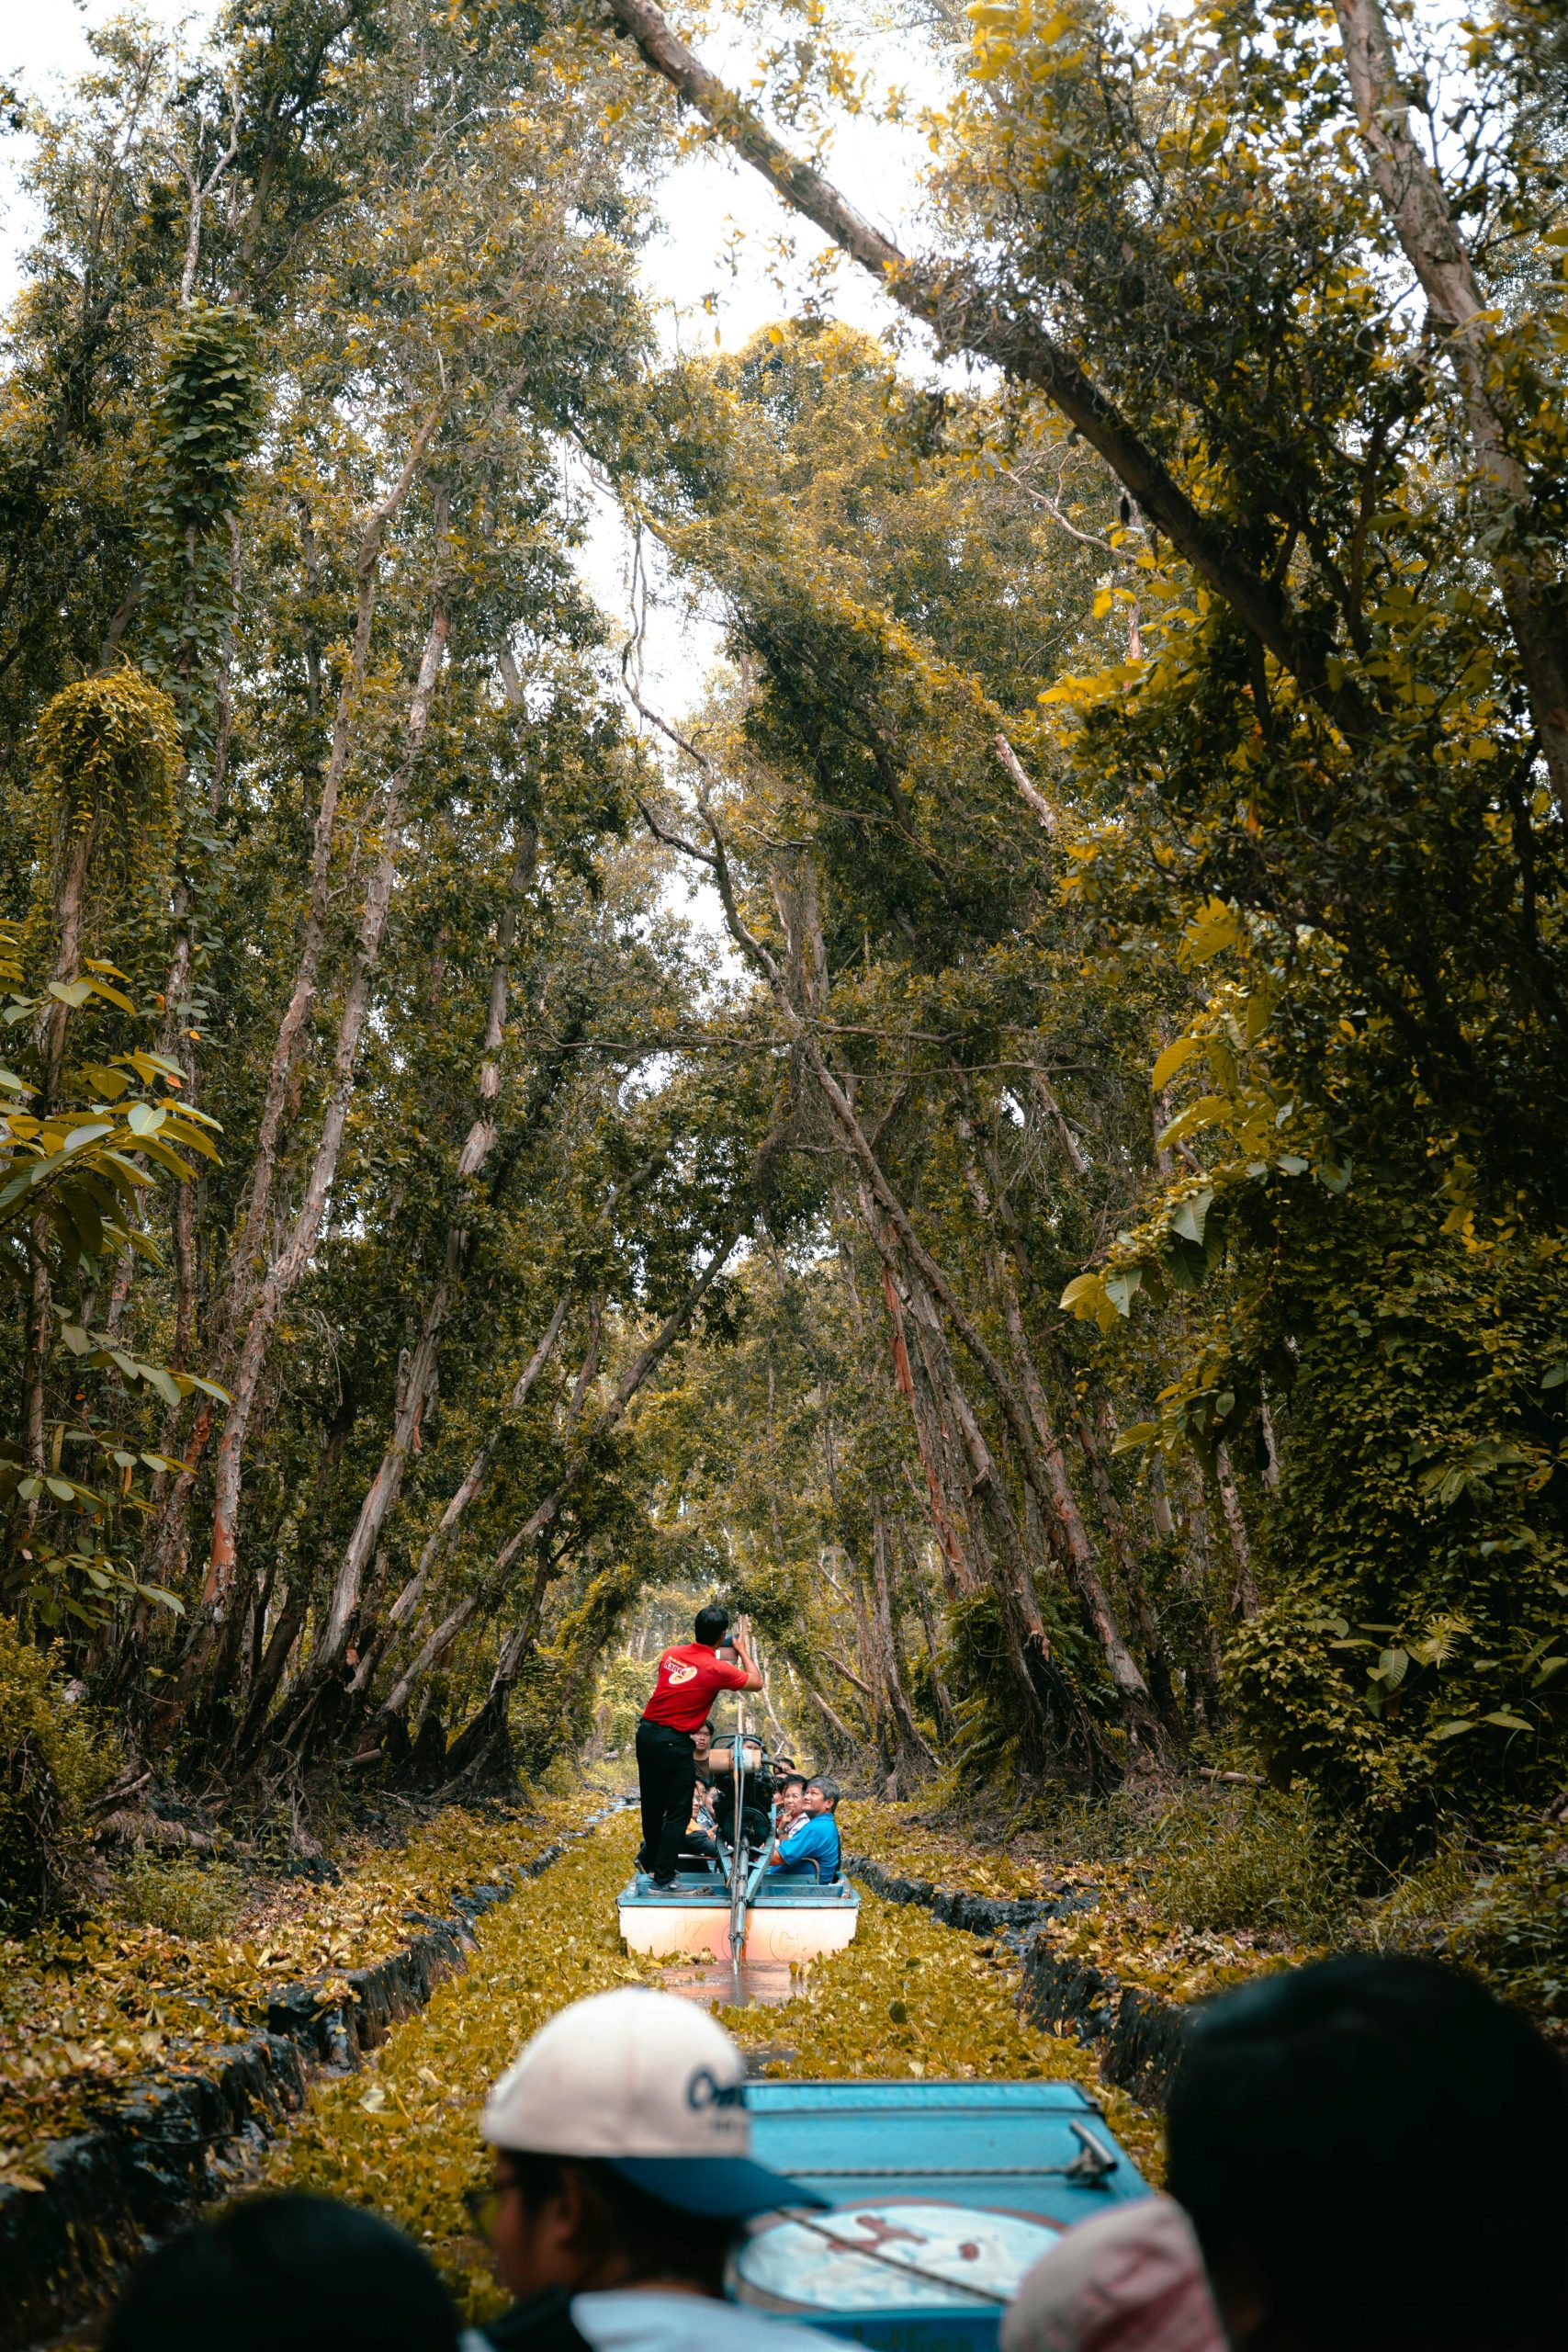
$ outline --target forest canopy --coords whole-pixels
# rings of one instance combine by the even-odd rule
[[[1214,0],[1165,17],[1074,1],[669,21],[645,0],[562,10],[530,0],[231,0],[199,57],[128,17],[96,37],[94,73],[27,123],[39,220],[0,378],[0,1301],[11,1367],[0,1423],[6,1633],[103,1725],[103,1769],[301,1788],[319,1769],[455,1790],[539,1771],[586,1736],[603,1661],[650,1599],[715,1592],[746,1608],[820,1752],[864,1772],[1083,1796],[1205,1760],[1304,1793],[1382,1865],[1560,1803],[1568,1781],[1565,805],[1568,801],[1565,46],[1549,12],[1507,0],[1438,45],[1372,0],[1303,12]],[[673,346],[643,266],[670,169],[694,141],[725,150],[889,298],[880,340],[835,315],[832,277],[739,349]],[[919,108],[871,71],[892,38],[937,61],[911,251],[894,245],[833,184],[834,127],[907,126]],[[646,684],[638,623],[595,598],[582,552],[593,498],[615,502],[641,587],[722,616],[724,659],[674,697]],[[0,1838],[51,1780],[50,1736],[28,1733]]]

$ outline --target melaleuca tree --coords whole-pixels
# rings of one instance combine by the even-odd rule
[[[137,1605],[103,1623],[85,1664],[162,1743],[180,1724],[213,1755],[311,1754],[370,1709],[395,1726],[430,1674],[479,1656],[502,1716],[557,1579],[629,1509],[617,1434],[629,1399],[710,1295],[749,1214],[758,1134],[731,1121],[694,1141],[660,1057],[693,989],[677,934],[657,916],[658,873],[618,851],[636,762],[606,702],[598,634],[568,555],[581,521],[561,482],[558,435],[626,397],[644,335],[631,276],[648,140],[635,104],[607,142],[599,111],[622,77],[522,10],[469,33],[423,10],[240,8],[196,71],[117,32],[88,99],[44,129],[39,182],[47,227],[22,308],[5,425],[16,516],[33,535],[13,591],[15,736],[51,674],[125,660],[166,683],[179,715],[183,816],[174,873],[110,923],[108,942],[162,1005],[166,1067],[222,1122],[222,1160],[165,1234],[167,1272],[102,1251],[84,1267],[121,1350],[153,1338],[223,1380],[187,1407],[188,1377],[166,1388],[145,1562],[187,1605],[178,1634]],[[82,510],[88,482],[101,491],[90,562]]]
[[[791,1050],[799,1144],[838,1169],[826,1203],[870,1306],[869,1363],[901,1397],[908,1460],[949,1577],[948,1600],[1003,1665],[1024,1764],[1100,1777],[1121,1754],[1183,1736],[1179,1676],[1151,1589],[1165,1543],[1151,1514],[1134,1530],[1108,1460],[1116,1423],[1109,1396],[1087,1396],[1055,1299],[1080,1247],[1128,1200],[1154,1149],[1140,1053],[1156,1000],[1084,988],[1082,926],[1064,913],[1038,845],[1053,809],[1019,759],[1035,744],[1032,662],[1103,634],[1092,607],[1115,512],[1061,447],[1008,464],[969,454],[995,420],[981,408],[954,424],[901,390],[874,346],[834,331],[773,330],[691,396],[713,402],[732,452],[657,522],[671,548],[722,585],[747,684],[699,729],[693,745],[716,880]]]
[[[1232,1652],[1246,1720],[1280,1778],[1302,1770],[1396,1844],[1440,1812],[1561,1782],[1562,1383],[1550,1330],[1559,1317],[1564,645],[1560,290],[1561,176],[1534,16],[1508,11],[1496,43],[1476,24],[1455,78],[1398,49],[1374,0],[1305,17],[1222,6],[1136,28],[1111,8],[976,9],[966,77],[937,136],[943,257],[911,262],[725,96],[642,0],[613,7],[650,63],[944,341],[1005,371],[1011,446],[1032,450],[1055,408],[1121,481],[1120,577],[1100,591],[1129,626],[1118,654],[1039,683],[1062,759],[1059,839],[1098,968],[1128,976],[1179,942],[1168,1004],[1217,956],[1235,965],[1198,1018],[1148,1040],[1179,1170],[1066,1297],[1135,1362],[1149,1305],[1177,1297],[1186,1358],[1139,1439],[1194,1449],[1206,1478],[1251,1451],[1280,1483],[1257,1559],[1236,1559],[1247,1627]],[[1439,130],[1438,166],[1409,110],[1419,66]]]

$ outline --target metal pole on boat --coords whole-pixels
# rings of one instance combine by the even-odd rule
[[[744,1825],[745,1757],[745,1719],[743,1703],[737,1699],[737,1725],[733,1748],[734,1768],[733,1826],[728,1941],[733,1970],[739,1971],[743,1955],[746,1931],[746,1901],[747,1881]]]

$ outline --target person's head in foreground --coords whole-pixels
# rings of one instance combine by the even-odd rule
[[[448,2295],[427,2256],[391,2225],[368,2212],[317,2196],[290,2193],[252,2198],[171,2239],[136,2267],[107,2326],[105,2352],[457,2352],[458,2321]]]
[[[807,1781],[804,1792],[804,1808],[810,1815],[836,1814],[840,1793],[839,1784],[831,1777],[822,1776]]]
[[[1070,2229],[1025,2277],[1000,2325],[1000,2352],[1224,2352],[1224,2339],[1190,2222],[1170,2198],[1141,2198]]]
[[[723,1644],[729,1626],[728,1611],[716,1602],[705,1606],[696,1615],[694,1622],[694,1639],[699,1644],[716,1648]]]
[[[822,2199],[751,2161],[750,2120],[743,2105],[744,2062],[738,2046],[704,2007],[653,1988],[624,1987],[585,1998],[548,2019],[491,2092],[479,2126],[495,2154],[491,2238],[504,2283],[521,2301],[556,2288],[574,2295],[656,2285],[709,2298],[721,2295],[728,2260],[751,2218],[784,2206],[820,2205]]]
[[[804,1776],[793,1771],[783,1776],[778,1785],[778,1798],[781,1820],[795,1818],[804,1813],[806,1783]]]
[[[1191,2023],[1168,2107],[1168,2188],[1192,2219],[1232,2346],[1253,2352],[1542,2352],[1568,2342],[1568,2068],[1529,2023],[1468,1977],[1425,1961],[1366,1956],[1336,1959],[1262,1980],[1201,2010]]]

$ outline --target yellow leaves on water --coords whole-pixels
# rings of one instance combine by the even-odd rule
[[[660,1968],[627,1960],[618,1936],[615,1898],[629,1871],[636,1826],[629,1816],[606,1826],[485,1920],[468,1973],[447,1980],[423,2012],[396,2029],[363,2075],[317,2085],[308,2109],[271,2160],[268,2180],[346,2197],[381,2211],[431,2248],[470,2318],[502,2307],[482,2247],[468,2234],[462,2193],[487,2176],[476,2120],[487,2088],[531,2033],[566,2002],[624,1982],[661,1982]],[[922,1910],[882,1903],[863,1890],[859,1932],[851,1947],[795,1975],[786,2004],[720,2008],[719,2016],[768,2076],[1080,2078],[1105,2102],[1112,2127],[1142,2165],[1158,2163],[1153,2120],[1094,2081],[1092,2056],[1077,2044],[1037,2030],[1018,2016],[1019,1962],[1010,1950],[942,1927]]]
[[[362,2073],[335,2081],[319,2079],[307,2109],[270,2160],[268,2181],[310,2188],[375,2207],[432,2248],[470,2316],[502,2308],[482,2248],[470,2236],[462,2201],[464,2189],[486,2177],[476,2119],[487,2089],[535,2030],[569,2001],[627,1981],[659,1983],[660,1971],[629,1962],[619,1939],[615,1897],[630,1872],[636,1826],[626,1815],[583,1842],[484,1919],[467,1972],[447,1978],[423,2012],[396,2028]]]

